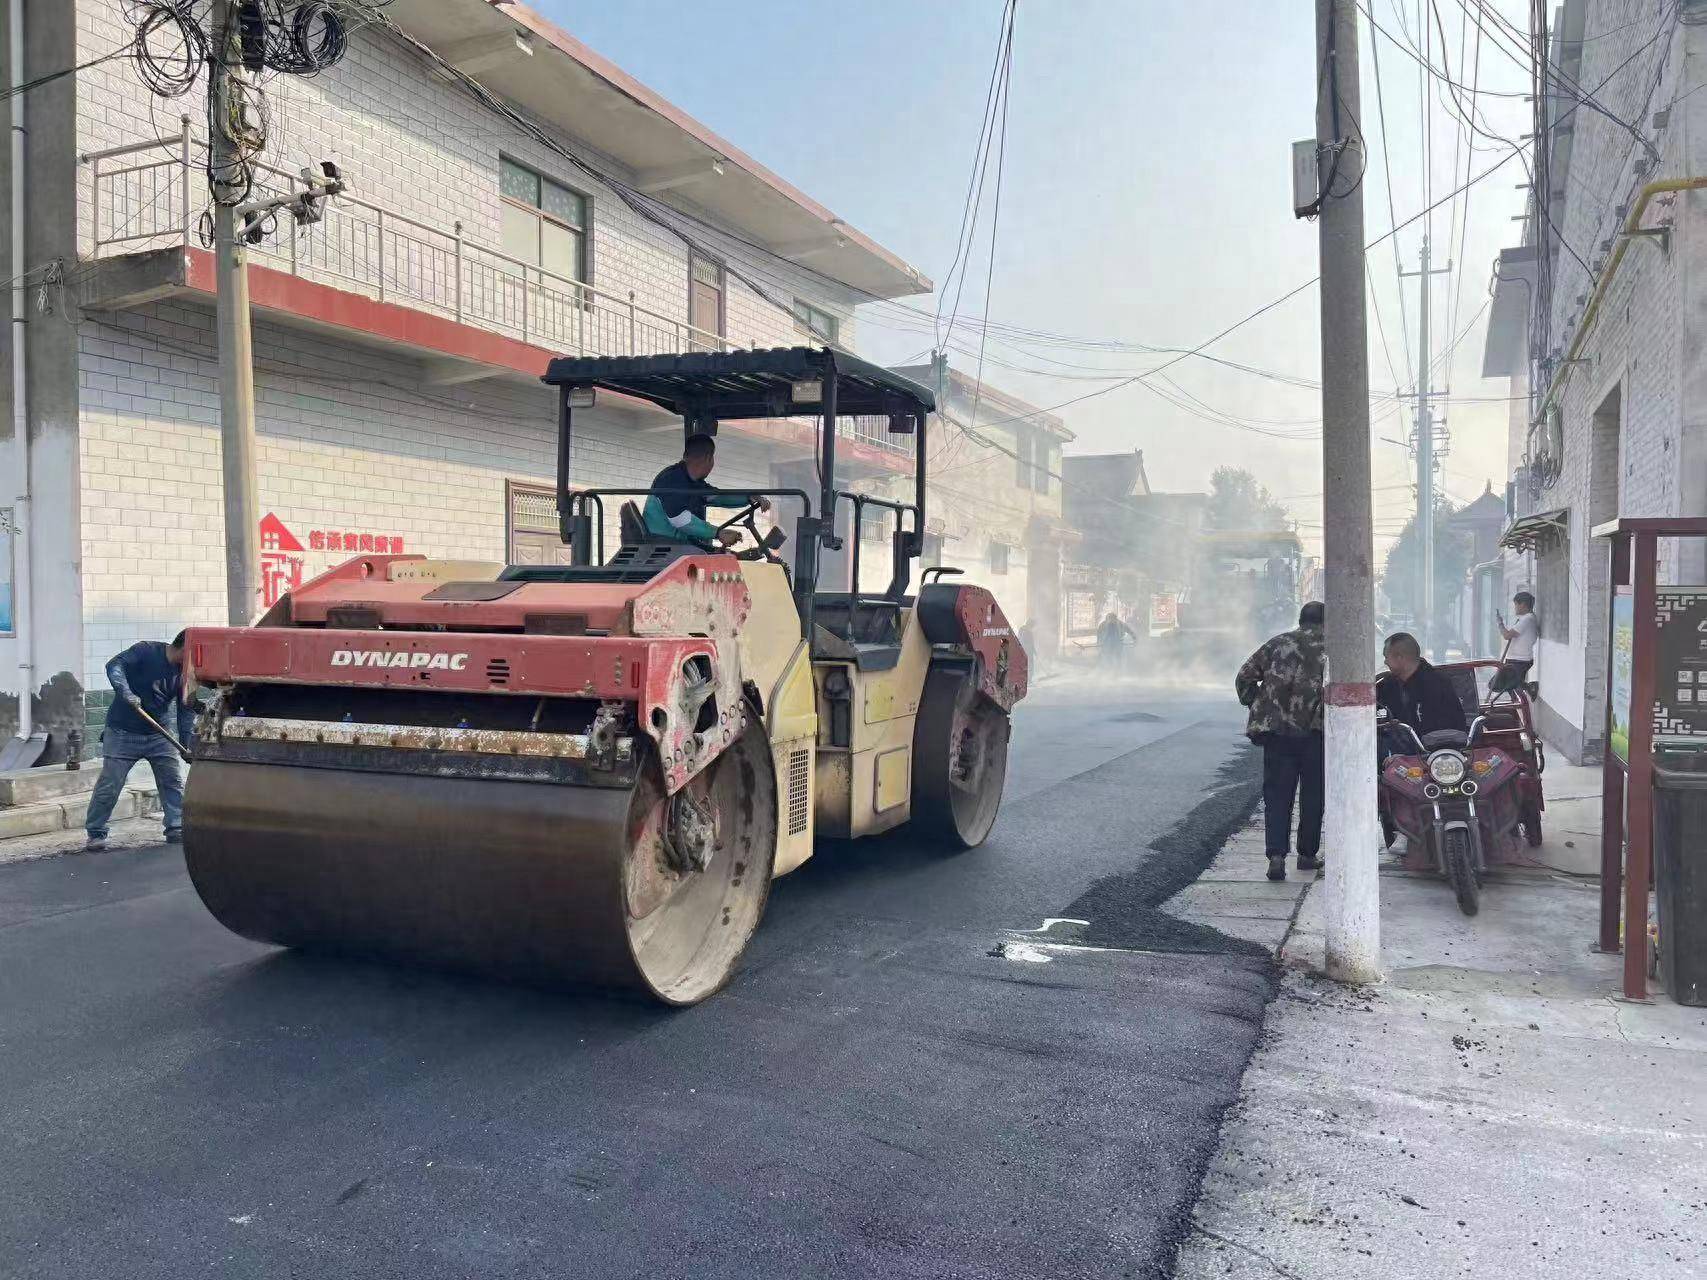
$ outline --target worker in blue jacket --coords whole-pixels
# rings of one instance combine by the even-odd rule
[[[86,851],[95,852],[106,848],[109,820],[134,764],[146,760],[152,769],[162,808],[165,839],[170,843],[181,842],[182,806],[185,756],[160,730],[176,731],[179,744],[190,744],[195,714],[186,697],[183,671],[185,632],[180,631],[170,643],[142,640],[110,659],[104,671],[115,695],[107,713],[103,736],[103,765],[86,813]]]
[[[707,507],[740,508],[749,505],[748,496],[721,491],[706,481],[715,464],[715,439],[709,434],[695,434],[686,441],[681,460],[661,470],[652,482],[643,517],[648,532],[658,537],[696,540],[709,546],[717,541],[728,547],[739,540],[739,533],[733,529],[718,530],[706,521]],[[761,510],[769,510],[769,500],[757,497],[750,500]]]

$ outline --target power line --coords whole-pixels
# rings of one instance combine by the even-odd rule
[[[971,420],[975,430],[981,405],[989,316],[997,250],[1001,196],[1005,164],[1006,131],[1011,90],[1012,49],[1017,0],[1009,0],[1005,10],[1005,34],[999,91],[1000,101],[1000,131],[996,146],[996,175],[991,217],[990,242],[984,296],[984,325],[981,331]]]
[[[1496,93],[1463,84],[1453,79],[1448,68],[1444,71],[1434,66],[1431,61],[1412,44],[1399,42],[1377,25],[1377,29],[1395,43],[1417,63],[1420,69],[1437,79],[1452,95],[1456,108],[1455,113],[1460,118],[1461,122],[1482,135],[1507,147],[1518,147],[1518,143],[1494,132],[1484,124],[1479,126],[1475,123],[1477,112],[1474,102],[1476,96],[1516,97],[1521,95]],[[1592,278],[1594,273],[1584,256],[1564,237],[1563,230],[1554,224],[1546,200],[1537,198],[1538,211],[1560,244]],[[1526,158],[1524,162],[1532,190],[1536,189],[1535,174]],[[1469,106],[1458,103],[1457,95],[1461,92],[1471,94]],[[1485,6],[1478,2],[1478,10],[1486,14]],[[1532,62],[1528,65],[1539,66],[1538,62]],[[1630,127],[1620,120],[1621,126]],[[1442,38],[1444,43],[1444,30],[1442,26]],[[1580,104],[1582,99],[1572,99]]]
[[[988,144],[994,128],[997,84],[1009,59],[1014,0],[1008,0],[1004,7],[998,35],[996,56],[992,68],[962,214],[962,221],[957,235],[955,256],[940,285],[933,335],[939,348],[951,339],[965,277],[963,258],[969,259],[972,242],[975,237],[977,209],[981,203],[982,188],[988,165]],[[954,307],[950,310],[948,332],[945,336],[939,333],[943,316],[942,307],[958,268],[960,272]]]
[[[1525,54],[1522,47],[1529,39],[1529,33],[1521,31],[1486,0],[1473,0],[1477,7],[1491,22],[1491,42],[1523,70],[1534,69],[1544,89],[1549,76],[1578,107],[1585,107],[1603,116],[1627,132],[1657,160],[1658,153],[1636,125],[1612,112],[1595,95],[1601,84],[1594,92],[1584,89],[1581,83],[1550,61],[1537,58],[1533,50]],[[1499,38],[1500,31],[1506,33],[1506,40]]]
[[[1385,115],[1378,42],[1371,40],[1379,122],[1382,134],[1382,154],[1386,185],[1386,194],[1391,224],[1396,225],[1398,221],[1396,211],[1390,158],[1391,152],[1390,135]],[[1398,297],[1405,364],[1409,372],[1411,342],[1402,292],[1402,272],[1397,237],[1391,241],[1396,279],[1400,281]],[[1402,381],[1395,375],[1395,385]],[[1379,328],[1379,309],[1376,316]]]
[[[1319,277],[1313,277],[1242,317],[1193,348],[1184,351],[1143,374],[1134,375],[1110,386],[1089,392],[1051,406],[984,425],[994,426],[1023,421],[1119,390],[1157,374],[1193,356],[1200,355],[1204,350],[1317,284]],[[1425,218],[1434,208],[1460,194],[1456,189],[1441,200],[1392,228],[1364,246],[1366,251],[1385,241],[1403,229]],[[1464,186],[1471,186],[1486,179],[1505,165],[1526,146],[1527,142],[1513,148],[1507,155],[1475,176]]]
[[[70,67],[60,69],[0,92],[0,99],[9,99],[129,54],[135,49],[137,43],[134,39],[107,54]]]

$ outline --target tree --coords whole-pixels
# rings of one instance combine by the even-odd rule
[[[1206,527],[1216,529],[1262,530],[1287,528],[1289,524],[1286,510],[1247,469],[1222,466],[1212,473],[1209,500],[1205,520]]]
[[[1439,641],[1454,633],[1457,602],[1465,586],[1473,555],[1471,539],[1465,533],[1451,529],[1449,522],[1457,509],[1447,500],[1436,498],[1434,559],[1435,599],[1434,634]],[[1422,610],[1422,589],[1417,516],[1413,514],[1388,552],[1382,577],[1382,586],[1395,613],[1420,618]]]

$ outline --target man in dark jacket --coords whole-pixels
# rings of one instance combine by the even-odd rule
[[[1110,612],[1099,626],[1097,633],[1097,643],[1101,664],[1109,670],[1118,672],[1125,667],[1125,648],[1129,642],[1136,643],[1136,634],[1114,612]]]
[[[105,670],[115,695],[107,713],[103,737],[103,767],[86,812],[87,852],[105,849],[109,820],[132,767],[141,760],[149,762],[160,796],[166,841],[177,844],[181,839],[184,762],[177,749],[140,712],[172,731],[174,727],[180,743],[189,744],[193,730],[194,714],[185,697],[182,669],[184,634],[181,630],[171,643],[141,641],[110,659]]]
[[[655,536],[695,540],[711,549],[715,543],[728,548],[740,540],[740,533],[734,529],[719,530],[707,522],[707,507],[742,508],[750,502],[745,495],[725,493],[708,483],[707,479],[715,465],[715,438],[708,434],[696,434],[686,441],[682,459],[659,472],[654,479],[643,512],[643,520],[649,532]],[[759,497],[752,500],[760,510],[769,510],[768,499]]]
[[[1324,642],[1324,604],[1312,601],[1301,609],[1298,628],[1273,637],[1244,662],[1234,682],[1240,703],[1249,709],[1247,735],[1264,749],[1265,846],[1270,880],[1285,880],[1295,798],[1298,802],[1297,865],[1300,870],[1318,870],[1325,787],[1323,718]]]
[[[1444,729],[1466,730],[1468,726],[1464,708],[1450,678],[1429,663],[1422,655],[1419,643],[1410,633],[1400,632],[1392,635],[1384,642],[1383,653],[1389,675],[1377,681],[1377,703],[1387,710],[1391,721],[1409,724],[1420,736]]]

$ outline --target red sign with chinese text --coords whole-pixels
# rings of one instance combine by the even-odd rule
[[[263,608],[271,608],[287,592],[299,587],[304,580],[305,552],[400,554],[405,550],[403,536],[356,530],[317,528],[309,531],[306,545],[275,515],[269,512],[259,523],[261,558],[261,592]]]

